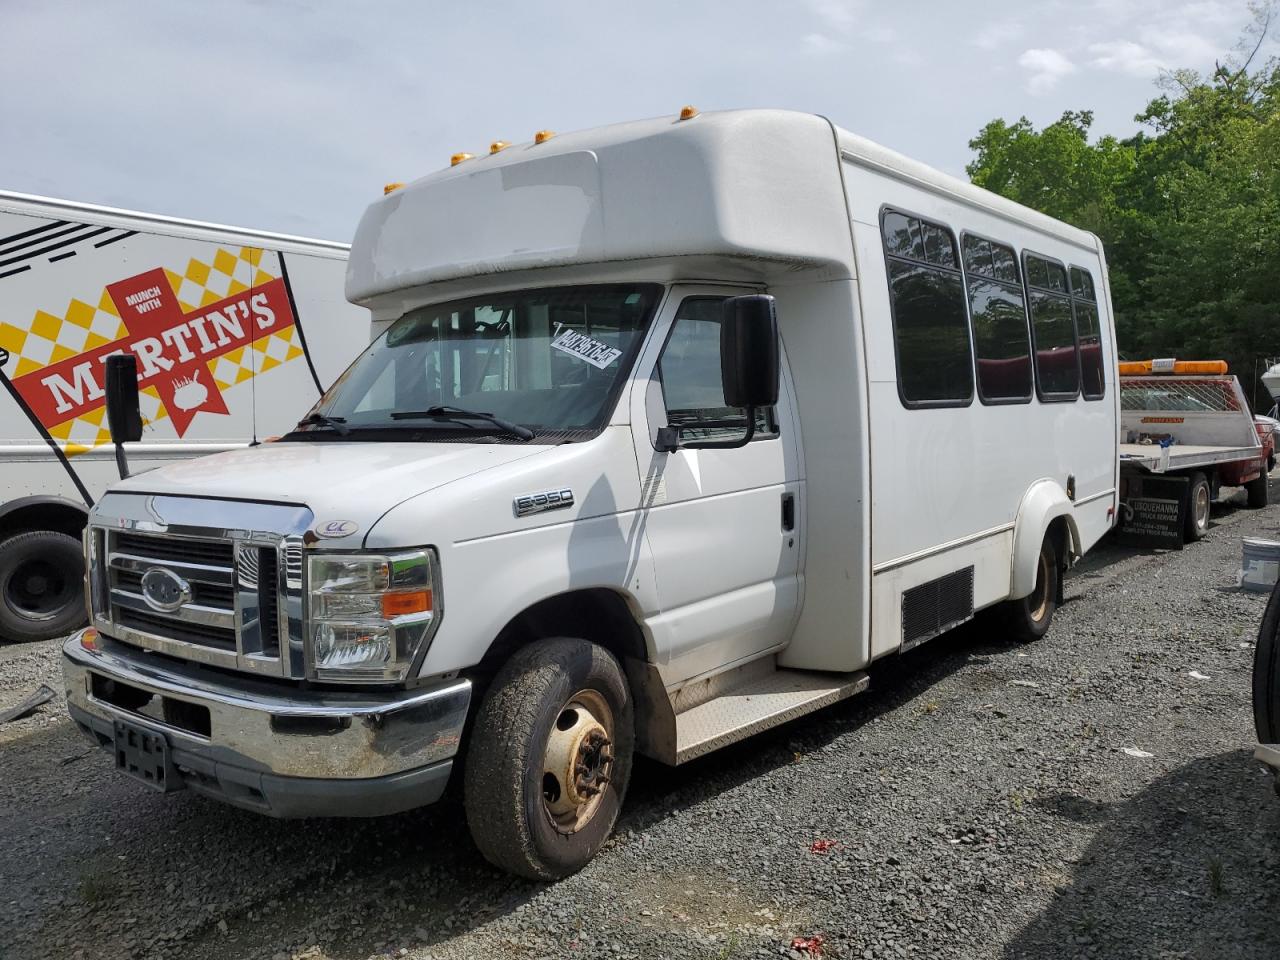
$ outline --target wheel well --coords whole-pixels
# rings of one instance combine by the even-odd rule
[[[41,530],[50,530],[63,533],[79,539],[86,524],[87,514],[84,509],[73,504],[56,501],[38,501],[22,505],[14,505],[0,516],[0,540],[19,533]]]
[[[1051,521],[1045,535],[1053,543],[1059,562],[1060,570],[1064,572],[1072,565],[1077,554],[1073,532],[1066,516],[1059,516]],[[1063,580],[1061,575],[1058,579],[1058,595],[1055,602],[1061,605],[1063,598]]]
[[[593,642],[609,650],[623,663],[627,658],[648,659],[644,635],[624,596],[606,587],[567,592],[541,601],[523,611],[506,624],[492,643],[476,668],[481,677],[491,676],[517,649],[539,639],[558,636],[575,637]]]

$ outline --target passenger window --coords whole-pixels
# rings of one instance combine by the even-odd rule
[[[1049,402],[1074,400],[1080,394],[1080,364],[1071,299],[1067,292],[1066,273],[1061,264],[1030,253],[1023,253],[1034,348],[1037,389],[1040,400]]]
[[[1105,373],[1099,313],[1091,274],[1083,268],[1072,267],[1070,271],[1070,285],[1080,357],[1082,395],[1087,400],[1097,400],[1105,397]]]
[[[685,440],[716,440],[741,437],[746,427],[745,408],[725,406],[720,353],[721,323],[724,297],[689,297],[681,303],[658,364],[658,370],[668,422],[671,426],[698,423],[697,427],[685,427],[680,436]],[[756,439],[767,438],[778,434],[773,408],[756,410]]]
[[[1011,247],[966,234],[962,238],[967,289],[972,322],[979,397],[985,403],[1030,401],[1032,390],[1031,350],[1023,291],[1017,276],[1016,258]]]
[[[970,336],[963,283],[953,233],[946,227],[893,211],[886,211],[882,218],[900,397],[905,406],[965,406],[973,400],[973,381]]]

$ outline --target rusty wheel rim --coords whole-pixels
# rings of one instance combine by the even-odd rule
[[[588,824],[598,811],[610,786],[613,770],[614,717],[608,703],[600,693],[592,690],[580,690],[567,700],[557,713],[544,750],[542,789],[544,808],[555,829],[562,834],[575,834]]]

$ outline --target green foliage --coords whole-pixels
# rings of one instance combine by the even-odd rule
[[[1175,356],[1191,359],[1226,358],[1252,396],[1254,363],[1258,357],[1280,356],[1280,65],[1274,61],[1250,72],[1248,59],[1242,67],[1220,67],[1208,78],[1181,70],[1162,77],[1163,91],[1136,118],[1146,129],[1125,141],[1106,136],[1090,143],[1091,111],[1070,112],[1038,131],[1025,117],[1013,124],[994,119],[969,143],[976,156],[966,169],[973,183],[1100,235],[1106,248],[1121,354],[1131,357]],[[1252,32],[1260,44],[1267,27],[1264,7]]]

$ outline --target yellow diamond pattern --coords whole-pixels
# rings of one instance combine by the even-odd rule
[[[230,296],[243,292],[253,286],[265,285],[276,277],[259,268],[264,250],[260,248],[242,247],[235,253],[220,247],[210,264],[191,258],[182,274],[166,269],[165,273],[184,313],[190,313]]]

